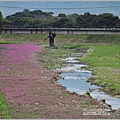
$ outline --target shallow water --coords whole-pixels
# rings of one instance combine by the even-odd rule
[[[89,82],[87,82],[88,78],[92,76],[92,72],[90,71],[84,70],[80,67],[87,67],[87,65],[83,64],[76,60],[74,59],[78,58],[74,55],[73,55],[68,57],[62,60],[64,60],[65,61],[66,67],[60,68],[62,69],[56,69],[62,72],[62,74],[60,74],[60,75],[62,79],[58,80],[58,83],[65,87],[66,87],[67,90],[71,92],[76,92],[78,94],[85,94],[88,90],[90,93],[91,97],[97,99],[97,100],[104,99],[107,104],[111,105],[112,109],[116,109],[120,108],[120,98],[116,98],[112,97],[111,96],[106,94],[103,92],[99,91],[100,86],[94,85]],[[77,55],[78,57],[78,54]]]

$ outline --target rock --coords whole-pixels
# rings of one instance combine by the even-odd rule
[[[90,92],[88,91],[85,93],[90,96]]]
[[[88,91],[84,94],[90,97],[91,98],[92,98],[89,91]]]
[[[100,102],[105,103],[105,99],[101,99]]]
[[[52,81],[55,82],[61,78],[58,76],[54,76]]]
[[[71,95],[79,95],[75,92],[70,92]]]
[[[57,81],[57,77],[53,77],[54,81]]]

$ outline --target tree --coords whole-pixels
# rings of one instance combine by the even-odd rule
[[[2,21],[3,17],[2,16],[2,12],[0,10],[0,34],[2,30]]]
[[[98,19],[97,15],[91,14],[88,12],[83,15],[79,15],[76,19],[77,26],[82,27],[87,27],[88,28],[93,27],[97,27],[97,23]]]
[[[54,22],[53,27],[64,28],[69,27],[73,27],[71,25],[71,21],[67,18],[60,18],[62,19],[58,19]]]
[[[99,15],[91,14],[88,12],[87,12],[82,15],[80,15],[76,13],[67,15],[63,13],[58,14],[58,16],[53,16],[53,12],[44,12],[40,10],[37,10],[31,11],[27,9],[25,9],[21,12],[18,12],[12,15],[7,16],[3,21],[3,25],[9,26],[9,25],[21,27],[64,27],[62,28],[69,27],[84,27],[88,28],[107,27],[115,27],[120,26],[120,21],[119,17],[112,15],[114,14],[108,13],[104,13]]]
[[[66,18],[66,14],[62,13],[60,14],[58,14],[58,18]]]
[[[98,23],[100,27],[115,27],[120,20],[119,19],[117,16],[113,16],[113,14],[109,13],[102,13],[104,14],[100,14],[99,17],[99,23]]]

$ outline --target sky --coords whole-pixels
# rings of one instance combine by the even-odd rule
[[[100,2],[99,3],[98,7],[103,5],[102,2],[99,1],[102,1],[118,1],[119,4],[115,4],[111,3],[111,4],[107,6],[115,6],[115,8],[113,7],[108,7],[105,9],[106,8],[101,9],[103,8],[100,9],[100,8],[96,10],[94,9],[84,9],[84,7],[86,7],[84,3],[83,6],[79,6],[81,7],[81,10],[75,9],[74,8],[74,13],[79,13],[84,14],[86,12],[90,11],[90,13],[94,14],[98,14],[106,12],[106,11],[120,17],[120,10],[119,5],[120,7],[120,0],[0,0],[1,1],[2,1],[4,2],[3,3],[7,4],[9,4],[4,6],[4,4],[3,5],[2,2],[1,2],[0,7],[1,5],[0,10],[0,12],[1,10],[4,17],[8,15],[14,14],[16,11],[17,13],[19,8],[19,11],[23,11],[23,9],[25,9],[27,4],[29,3],[25,2],[25,5],[21,4],[24,6],[17,6],[17,1],[23,1],[24,4],[24,1],[32,1],[34,3],[34,1],[45,1],[43,2],[48,1],[57,1],[57,2],[56,2],[55,6],[57,4],[59,6],[57,3],[59,1],[65,1],[63,2],[67,1],[65,2],[69,1],[73,1],[73,3],[76,1],[84,1],[82,2],[88,1],[92,2],[90,7],[92,7],[94,4],[95,3],[91,1],[98,1]],[[32,5],[26,8],[32,10],[34,9],[32,8],[38,9],[38,8],[46,12],[49,12],[50,10],[47,9],[48,7],[49,6],[49,2],[46,6],[46,4],[42,4],[44,5],[41,7],[37,4],[37,5],[38,6],[34,7],[36,4],[36,2],[33,6],[33,4],[30,4]],[[60,13],[60,11],[67,14],[72,14],[73,12],[73,10],[71,9],[72,10],[67,10],[67,8],[65,13],[65,9],[62,10],[58,9],[54,10],[56,9],[52,10],[52,8],[51,11],[52,12],[56,15]],[[65,4],[62,3],[62,7],[60,4],[60,9],[61,8],[63,7],[63,4],[66,9],[67,7],[69,2]],[[70,7],[72,8],[73,6],[73,4],[71,4]],[[106,6],[108,5],[106,4],[105,4]],[[12,1],[14,2],[9,2]],[[51,2],[50,5],[52,4]],[[31,7],[31,9],[29,8]],[[44,8],[46,8],[45,10]],[[76,7],[76,4],[75,5]],[[43,6],[43,9],[42,8]],[[11,9],[12,8],[14,9]]]

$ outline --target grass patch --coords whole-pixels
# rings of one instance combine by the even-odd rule
[[[9,109],[4,97],[1,93],[0,95],[0,118],[3,119],[10,119],[11,118]]]
[[[88,35],[87,39],[86,37],[86,42],[91,43],[103,43],[116,44],[120,44],[120,34],[116,35],[112,34],[107,34],[109,35],[106,34],[104,35]]]
[[[94,71],[93,72],[94,76],[89,80],[92,81],[94,83],[95,83],[101,86],[106,86],[110,88],[110,90],[113,90],[114,88],[114,91],[110,91],[108,92],[113,92],[115,94],[120,94],[120,79],[119,81],[120,75],[120,58],[116,56],[118,55],[116,54],[118,54],[120,50],[120,46],[118,45],[94,45],[93,43],[92,47],[93,45],[94,50],[93,52],[88,54],[85,57],[79,58],[83,61],[89,64],[90,65],[90,69]]]
[[[21,43],[29,43],[40,44],[44,44],[48,41],[44,41],[44,37],[45,38],[48,36],[46,34],[0,34],[0,44],[12,44],[16,43],[14,44]]]
[[[120,34],[112,35],[114,34],[108,35],[90,35],[74,34],[57,34],[55,38],[55,44],[62,44],[60,43],[67,44],[71,43],[73,44],[88,43],[103,43],[116,44],[120,44]],[[1,42],[5,41],[9,42],[13,41],[16,42],[14,41],[19,41],[19,43],[33,43],[37,44],[44,45],[48,44],[48,38],[47,40],[43,40],[49,35],[45,34],[22,34],[15,33],[11,34],[0,34],[0,41],[3,41]]]
[[[0,44],[19,44],[21,42],[17,41],[0,41]]]
[[[39,61],[42,61],[44,63],[45,67],[45,68],[50,69],[54,69],[59,68],[63,65],[61,60],[58,58],[61,58],[65,55],[69,54],[72,52],[69,50],[64,49],[60,47],[57,49],[52,49],[46,48],[46,53],[43,55],[42,60]],[[40,54],[41,56],[41,53]]]

